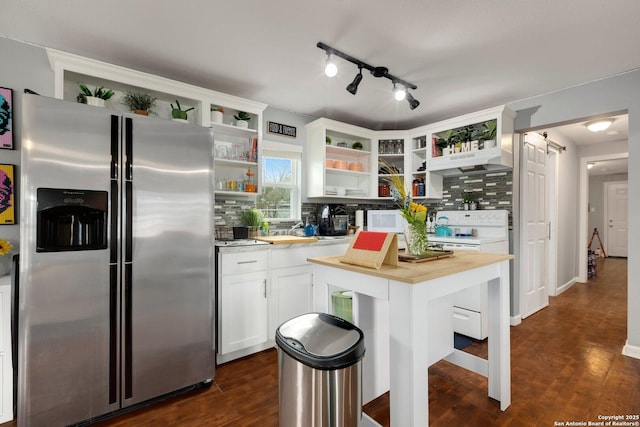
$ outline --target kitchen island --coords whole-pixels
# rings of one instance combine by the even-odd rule
[[[389,390],[391,426],[428,426],[428,367],[437,361],[443,359],[488,377],[488,396],[499,401],[503,412],[510,404],[511,395],[510,382],[509,300],[509,261],[512,255],[471,252],[458,252],[451,257],[423,263],[401,263],[397,266],[384,265],[378,270],[343,263],[339,260],[341,255],[310,258],[314,274],[314,311],[330,312],[332,291],[345,289],[353,291],[353,321],[365,334],[366,353],[363,362],[363,404]],[[488,361],[453,348],[452,295],[459,291],[482,283],[488,282],[489,302]],[[363,413],[363,426],[378,426],[375,421]]]

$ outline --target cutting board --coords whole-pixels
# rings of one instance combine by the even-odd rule
[[[273,244],[287,244],[306,243],[310,243],[317,242],[319,238],[315,237],[289,236],[288,235],[279,235],[275,236],[259,236],[254,239],[266,242]]]

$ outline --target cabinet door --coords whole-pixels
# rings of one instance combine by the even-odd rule
[[[11,289],[9,276],[3,276],[0,281],[0,377],[2,380],[0,386],[0,423],[4,423],[13,419],[13,373],[11,353],[11,332],[10,328],[11,302]]]
[[[269,336],[275,338],[275,331],[281,324],[290,319],[305,313],[312,311],[312,265],[275,269],[271,271],[271,278],[272,292],[270,304],[271,304],[271,318]]]
[[[265,271],[249,273],[228,276],[222,276],[219,295],[220,337],[220,347],[217,351],[221,354],[225,354],[266,342],[268,338],[267,332],[268,328],[267,295],[267,275]]]

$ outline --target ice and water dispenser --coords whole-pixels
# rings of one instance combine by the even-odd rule
[[[37,239],[36,252],[45,252],[76,251],[103,249],[107,249],[108,192],[104,191],[65,189],[37,188]]]

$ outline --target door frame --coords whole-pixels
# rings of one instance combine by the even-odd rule
[[[587,250],[589,236],[588,215],[588,202],[589,180],[587,170],[587,163],[608,160],[624,159],[629,157],[628,153],[605,154],[594,156],[580,157],[579,162],[579,219],[578,242],[578,281],[583,283],[588,281],[587,270]]]
[[[606,247],[606,253],[609,254],[610,252],[608,245],[610,241],[609,236],[609,227],[607,227],[608,210],[609,200],[609,189],[610,185],[622,184],[626,184],[628,190],[628,180],[626,181],[610,181],[604,182],[604,201],[603,217],[604,223],[603,222],[604,237],[604,244]],[[627,222],[628,220],[628,211],[627,213]],[[627,198],[628,194],[627,192]]]
[[[546,181],[547,219],[549,223],[549,235],[547,245],[547,291],[549,296],[557,296],[558,292],[558,275],[557,271],[558,259],[558,224],[559,220],[558,205],[558,187],[559,163],[559,156],[562,153],[556,149],[549,147],[547,155],[548,157],[546,176]]]

